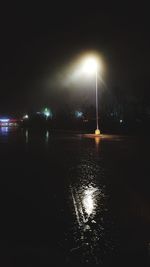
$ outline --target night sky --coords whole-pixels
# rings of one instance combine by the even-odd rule
[[[44,106],[52,106],[52,108],[57,108],[69,101],[70,105],[78,102],[78,94],[72,92],[68,85],[66,88],[59,81],[57,84],[57,79],[62,69],[66,67],[81,52],[91,50],[99,52],[102,56],[105,63],[105,74],[104,78],[108,90],[116,86],[125,91],[129,95],[148,98],[150,95],[149,91],[150,81],[150,56],[149,11],[147,6],[135,4],[109,4],[104,6],[101,1],[91,1],[89,5],[86,0],[81,2],[72,1],[68,4],[57,2],[54,4],[45,5],[34,2],[34,4],[21,3],[16,6],[12,0],[1,7],[1,33],[0,50],[1,54],[0,59],[0,113],[19,112],[25,112],[32,108],[37,110]],[[76,88],[76,92],[79,92],[80,88]]]

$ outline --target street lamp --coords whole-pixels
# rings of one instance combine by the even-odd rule
[[[86,58],[83,62],[83,71],[88,74],[94,74],[95,76],[95,81],[96,97],[96,126],[95,135],[100,135],[99,123],[98,108],[98,87],[97,76],[98,66],[98,62],[97,58],[93,56],[90,56]]]
[[[51,112],[50,111],[48,108],[45,108],[43,112],[46,118],[46,120],[51,116]]]
[[[28,119],[29,118],[28,114],[27,114],[23,116],[23,119]]]

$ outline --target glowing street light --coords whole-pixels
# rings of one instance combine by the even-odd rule
[[[79,119],[83,117],[83,112],[81,111],[75,111],[75,116],[78,120]]]
[[[53,115],[50,109],[46,108],[45,108],[43,112],[43,113],[45,116],[47,120],[50,116],[52,118]]]
[[[50,113],[48,109],[46,108],[45,107],[44,114],[47,118],[50,116]]]
[[[23,119],[28,119],[29,118],[28,114],[27,114],[23,116]]]
[[[88,74],[92,74],[96,72],[97,70],[97,62],[96,58],[92,57],[89,57],[85,59],[83,63],[83,71]]]
[[[99,123],[98,119],[99,121],[98,114],[98,88],[97,75],[99,63],[98,65],[98,59],[96,57],[92,56],[88,56],[88,57],[84,59],[83,64],[83,70],[86,74],[91,75],[91,74],[93,75],[94,73],[95,77],[95,81],[96,97],[96,128],[95,133],[96,135],[100,135]]]

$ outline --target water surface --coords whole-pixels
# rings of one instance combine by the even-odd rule
[[[64,134],[47,131],[15,130],[5,127],[0,129],[0,160],[1,176],[0,180],[1,212],[1,241],[2,253],[1,262],[7,266],[55,266],[59,266],[63,264],[74,266],[94,265],[103,266],[131,266],[135,265],[144,266],[149,266],[150,242],[150,209],[149,180],[150,169],[149,160],[149,143],[146,138],[111,136],[104,136],[100,139],[76,134]]]

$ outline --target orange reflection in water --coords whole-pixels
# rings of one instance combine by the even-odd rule
[[[94,138],[95,140],[95,144],[97,149],[98,149],[100,144],[101,138],[98,136]]]

